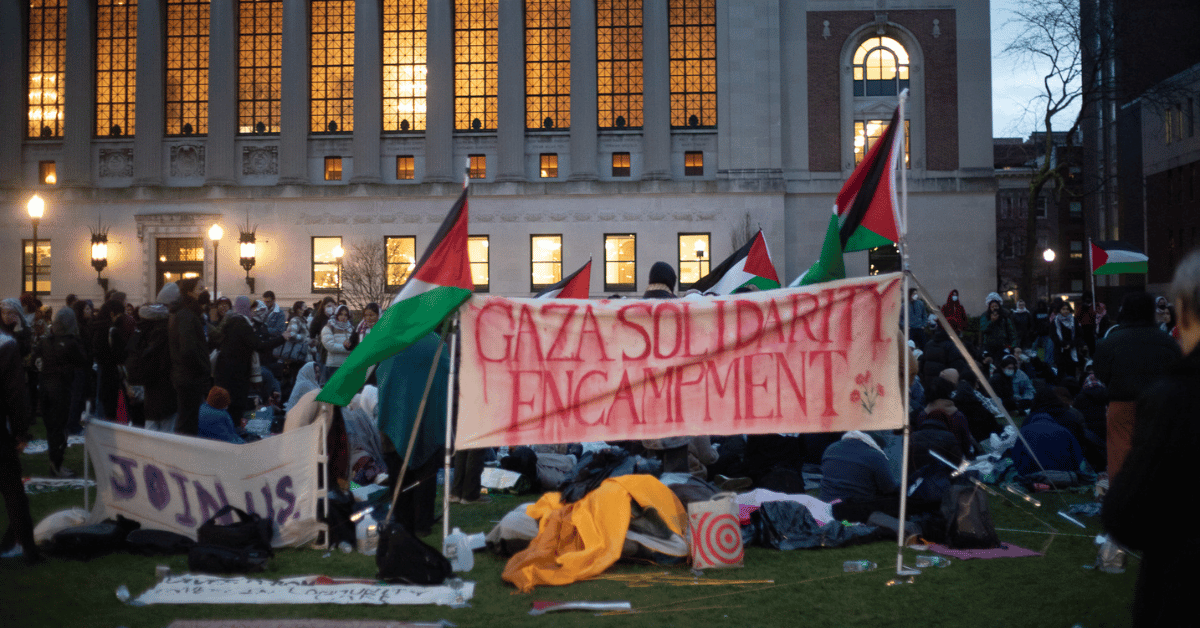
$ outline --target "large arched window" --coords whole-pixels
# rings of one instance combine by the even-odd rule
[[[849,98],[850,118],[847,122],[852,146],[852,159],[847,165],[858,165],[876,141],[881,138],[898,103],[899,94],[910,87],[910,75],[916,73],[910,51],[901,40],[906,38],[889,28],[882,34],[876,27],[848,40],[844,55],[850,74],[843,96]],[[904,155],[906,166],[912,167],[912,113],[916,98],[911,98],[907,109],[904,122]]]
[[[909,58],[907,50],[893,38],[884,36],[877,36],[866,40],[857,49],[853,57],[854,97],[887,96],[896,96],[904,89],[909,87]]]

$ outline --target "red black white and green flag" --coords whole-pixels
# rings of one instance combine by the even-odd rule
[[[1090,250],[1092,270],[1093,274],[1102,275],[1133,273],[1148,273],[1148,256],[1129,244],[1118,241],[1092,241]]]
[[[370,367],[406,348],[432,331],[471,296],[473,289],[468,252],[468,192],[466,187],[455,203],[401,291],[384,311],[370,334],[359,343],[322,389],[316,400],[342,406],[346,406],[363,387]]]
[[[536,294],[535,298],[545,299],[558,298],[568,298],[585,299],[589,297],[591,265],[593,260],[589,260],[586,264],[567,277],[556,283],[545,288]]]
[[[760,229],[753,238],[707,274],[689,287],[707,294],[725,295],[730,294],[740,288],[751,285],[763,290],[779,288],[781,284],[771,259],[766,242]]]
[[[882,136],[868,151],[863,161],[858,165],[837,196],[818,261],[802,275],[792,282],[791,286],[807,285],[845,278],[843,253],[864,250],[898,242],[899,237],[894,208],[898,207],[896,179],[896,164],[903,159],[904,127],[899,118],[899,106]]]

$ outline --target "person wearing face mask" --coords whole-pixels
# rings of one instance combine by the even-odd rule
[[[334,312],[334,316],[328,322],[321,332],[321,344],[326,353],[324,381],[328,381],[348,356],[352,347],[351,342],[353,328],[348,307],[339,304]]]
[[[960,336],[966,328],[967,316],[964,308],[959,301],[959,293],[957,289],[952,289],[949,294],[946,302],[942,307],[942,313],[945,317],[954,331]]]
[[[925,326],[927,319],[929,313],[924,300],[920,298],[917,288],[912,288],[908,291],[910,300],[908,304],[909,314],[909,338],[914,344],[916,349],[921,350],[926,343],[927,339],[925,332]]]
[[[1018,366],[1018,361],[1015,356],[1007,355],[1002,359],[1000,366],[990,379],[989,382],[1000,397],[1006,409],[1011,413],[1021,410],[1028,410],[1034,398],[1035,390],[1031,380]]]

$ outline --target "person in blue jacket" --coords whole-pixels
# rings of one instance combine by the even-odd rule
[[[244,439],[240,437],[228,411],[231,401],[229,392],[223,388],[215,386],[209,392],[206,402],[201,405],[199,416],[199,427],[198,436],[211,439],[237,444],[245,444]]]

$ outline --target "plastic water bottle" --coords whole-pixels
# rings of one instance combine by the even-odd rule
[[[918,568],[922,568],[937,567],[941,568],[949,566],[951,562],[949,558],[941,556],[923,555],[918,555],[915,559],[915,566]]]
[[[468,572],[474,567],[474,560],[473,553],[468,544],[467,535],[462,532],[460,528],[455,527],[444,541],[443,554],[450,562],[454,572]]]
[[[843,565],[843,570],[848,573],[853,572],[863,572],[872,570],[877,567],[876,563],[866,560],[852,560],[850,561],[845,561]]]
[[[362,518],[356,523],[356,536],[357,548],[360,553],[369,556],[374,556],[377,552],[379,540],[378,523],[370,512],[364,512]]]

